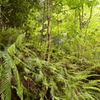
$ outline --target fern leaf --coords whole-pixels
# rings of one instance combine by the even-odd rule
[[[8,48],[8,52],[10,55],[14,55],[15,53],[15,43],[13,44]]]
[[[2,99],[3,100],[11,100],[11,83],[10,85],[12,75],[11,74],[11,67],[9,62],[10,58],[7,52],[5,52],[3,53],[4,63],[3,72],[1,74],[1,82],[0,86],[1,84],[0,88],[0,92]]]
[[[22,45],[22,41],[24,36],[24,34],[20,34],[22,35],[19,35],[15,43],[17,47],[20,47]]]

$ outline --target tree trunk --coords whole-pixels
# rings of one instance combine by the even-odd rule
[[[51,14],[51,10],[50,7],[51,9],[51,4],[50,0],[47,0],[47,23],[48,21],[47,28],[47,43],[46,56],[45,60],[48,61],[50,58],[50,54],[51,44],[51,40],[50,27]]]
[[[81,31],[84,26],[83,23],[83,19],[84,9],[83,4],[81,8],[80,7],[79,18],[80,25],[80,29]]]

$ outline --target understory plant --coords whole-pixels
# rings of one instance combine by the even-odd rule
[[[35,52],[28,48],[28,47],[23,41],[25,40],[23,40],[25,36],[26,35],[23,34],[19,35],[16,41],[8,47],[1,51],[0,52],[0,95],[1,100],[14,100],[15,98],[19,98],[22,100],[99,100],[99,94],[100,90],[99,83],[100,85],[100,80],[98,79],[93,80],[92,78],[90,81],[90,77],[100,77],[98,74],[91,74],[95,66],[90,67],[83,70],[80,70],[79,66],[77,65],[78,67],[75,66],[75,64],[70,64],[70,61],[66,60],[60,60],[56,62],[52,61],[46,61],[43,59],[39,58]]]

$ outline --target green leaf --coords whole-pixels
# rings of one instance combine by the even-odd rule
[[[24,34],[20,34],[22,35],[19,35],[15,43],[16,46],[19,47],[22,45],[22,41],[24,37]]]
[[[13,44],[8,48],[8,52],[10,55],[14,55],[16,51],[15,50],[15,43]]]
[[[40,73],[35,76],[37,82],[39,82],[43,80],[43,74],[41,70],[38,72]]]
[[[31,72],[29,69],[25,68],[24,67],[24,71],[28,74],[28,73],[32,73]]]
[[[3,68],[0,78],[0,92],[2,100],[11,100],[11,82],[10,84],[12,75],[11,72],[11,65],[10,64],[12,63],[9,62],[11,58],[10,57],[7,52],[2,52],[5,54],[2,54],[3,56],[4,61]],[[1,66],[0,65],[0,67],[1,67]]]

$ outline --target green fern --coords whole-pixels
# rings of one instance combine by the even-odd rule
[[[2,100],[11,100],[11,88],[15,88],[18,96],[19,96],[21,100],[23,100],[23,93],[26,97],[26,100],[32,98],[33,100],[37,98],[37,100],[39,95],[40,99],[40,100],[44,100],[44,98],[48,98],[46,94],[48,92],[48,88],[49,89],[52,100],[98,100],[98,96],[97,96],[95,91],[100,92],[99,82],[100,82],[99,80],[94,80],[91,81],[86,78],[92,76],[90,75],[89,75],[94,67],[92,68],[87,68],[86,70],[82,71],[77,70],[77,68],[74,68],[74,65],[68,66],[73,69],[71,69],[67,70],[66,65],[64,65],[65,61],[53,62],[52,61],[50,62],[44,60],[36,56],[35,52],[34,52],[27,47],[26,46],[23,42],[23,35],[20,35],[16,41],[15,43],[14,43],[10,46],[4,51],[0,51],[0,59],[1,63],[0,67],[0,83],[1,87],[0,88],[0,92]],[[14,77],[14,80],[16,84],[17,85],[13,86],[11,84],[11,78]],[[18,70],[18,66],[24,70],[20,71]],[[20,58],[16,55],[18,55],[21,54],[22,58]],[[26,84],[27,86],[27,83],[32,85],[33,86],[28,85],[28,87],[25,87]],[[23,83],[21,80],[22,80],[26,81],[25,85]],[[25,57],[26,53],[29,56]],[[93,74],[91,75],[96,76],[96,74]]]
[[[22,35],[19,35],[15,43],[17,47],[20,47],[22,45],[22,41],[24,37],[24,34],[20,34]]]
[[[0,81],[1,81],[0,85],[0,89],[1,99],[4,100],[11,100],[11,84],[12,72],[13,70],[14,76],[16,78],[14,78],[16,82],[17,86],[18,87],[15,87],[16,90],[18,95],[21,99],[22,100],[23,100],[23,86],[20,80],[20,78],[17,67],[16,66],[15,62],[13,58],[16,52],[16,50],[15,43],[13,44],[8,48],[6,49],[8,50],[2,51],[0,53],[0,58],[4,59],[3,60],[2,66],[1,67],[3,70],[0,76],[1,77]],[[21,41],[21,37],[19,37],[16,42],[17,47],[18,46],[22,43],[20,43]]]
[[[7,52],[5,51],[6,52],[2,52],[2,56],[4,60],[4,65],[2,65],[3,69],[2,73],[1,74],[1,81],[0,92],[2,100],[11,100],[11,82],[10,84],[12,75],[11,72],[11,67],[12,67],[9,62],[11,59]]]

